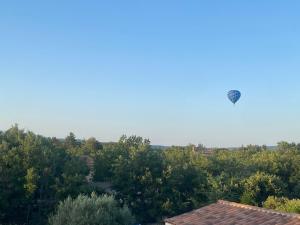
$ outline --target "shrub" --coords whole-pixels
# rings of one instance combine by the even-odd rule
[[[282,196],[284,192],[285,188],[285,186],[279,177],[265,173],[261,172],[258,172],[243,181],[244,185],[244,192],[242,196],[241,197],[241,202],[245,204],[249,204],[258,206],[262,206],[262,203],[271,195],[278,196]]]
[[[264,202],[263,207],[280,211],[292,213],[300,213],[300,199],[293,199],[291,200],[287,198],[283,197],[277,197],[271,196]]]
[[[93,192],[90,197],[85,195],[80,195],[75,199],[68,197],[65,201],[60,202],[55,214],[49,217],[49,221],[50,225],[132,225],[134,222],[134,218],[131,213],[127,206],[120,207],[115,199],[111,196],[106,195],[98,196]]]

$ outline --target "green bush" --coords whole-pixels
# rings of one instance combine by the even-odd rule
[[[278,196],[282,196],[283,194],[283,190],[285,189],[285,185],[284,184],[279,177],[262,172],[256,172],[256,173],[249,177],[243,181],[244,185],[244,192],[242,196],[241,197],[241,202],[245,204],[255,205],[258,206],[262,206],[262,203],[271,195]]]
[[[93,192],[90,197],[85,195],[79,195],[75,200],[69,197],[65,200],[60,203],[55,214],[49,217],[49,221],[50,225],[132,225],[134,222],[134,218],[129,210],[126,206],[122,207],[118,206],[117,201],[111,196],[106,195],[98,196]]]
[[[271,196],[264,202],[263,207],[265,208],[272,209],[285,212],[294,213],[300,213],[300,199],[293,199],[291,200],[287,198],[283,197],[277,197]]]

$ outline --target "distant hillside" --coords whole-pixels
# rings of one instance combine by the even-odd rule
[[[221,147],[211,147],[209,148],[205,148],[208,150],[223,149],[233,150],[237,150],[241,148],[242,147],[226,147],[228,148],[224,147],[225,148]],[[157,148],[163,150],[164,150],[171,147],[172,146],[158,145],[151,145],[152,147]],[[276,150],[277,148],[277,146],[267,146],[265,147],[269,150]],[[179,146],[182,147],[186,147],[184,146]]]
[[[150,145],[154,148],[164,150],[172,146],[157,145]]]

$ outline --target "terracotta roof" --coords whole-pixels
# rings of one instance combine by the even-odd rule
[[[187,213],[176,216],[165,220],[166,224],[177,225],[216,225],[214,224],[223,225],[284,225],[300,225],[300,214],[284,213],[276,211],[242,204],[219,200],[218,202]]]

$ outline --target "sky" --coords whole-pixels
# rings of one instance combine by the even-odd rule
[[[203,144],[209,147],[228,147],[255,144],[275,145],[278,141],[300,142],[300,5],[299,1],[258,0],[246,1],[235,0],[185,1],[173,0],[129,1],[29,1],[17,1],[12,0],[0,2],[0,129],[5,130],[17,123],[19,127],[47,136],[66,137],[71,130],[79,138],[95,137],[101,141],[117,141],[121,135],[137,135],[150,139],[152,144],[171,145]],[[230,89],[239,89],[243,96],[235,106],[225,97]]]

